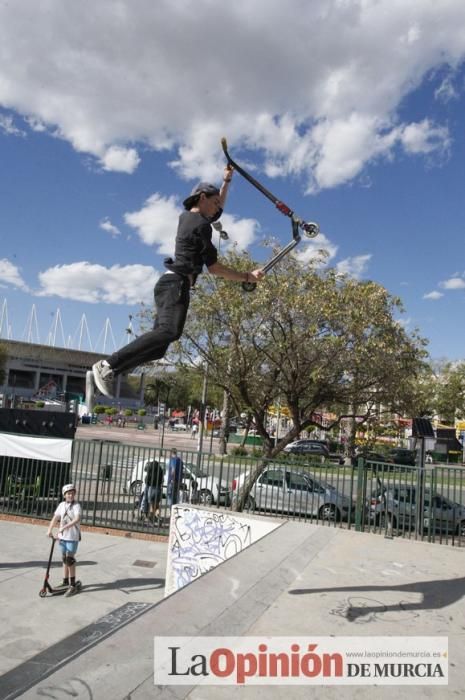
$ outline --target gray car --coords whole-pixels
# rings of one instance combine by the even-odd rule
[[[458,535],[465,537],[465,507],[437,493],[432,494],[430,489],[425,488],[424,492],[423,505],[418,516],[417,497],[417,488],[412,485],[399,485],[388,488],[381,486],[372,494],[370,506],[370,522],[382,526],[388,523],[395,529],[412,529],[416,527],[418,517],[422,518],[422,529],[426,532],[435,532]]]
[[[252,487],[247,504],[250,509],[262,510],[287,514],[309,515],[324,520],[334,520],[348,519],[352,508],[352,500],[329,484],[317,481],[310,472],[293,470],[283,465],[269,465],[260,475]],[[249,473],[247,472],[235,478],[233,484],[233,492],[237,499]]]

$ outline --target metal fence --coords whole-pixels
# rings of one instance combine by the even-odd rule
[[[390,537],[398,536],[460,546],[465,544],[465,489],[465,469],[460,467],[427,465],[424,469],[360,460],[354,467],[311,461],[302,457],[284,456],[274,460],[255,459],[235,455],[221,456],[178,449],[178,456],[183,460],[183,477],[177,497],[178,501],[207,505],[213,508],[235,510],[242,497],[245,511],[271,516],[377,533]],[[50,519],[61,497],[61,485],[75,482],[83,512],[83,524],[125,530],[166,534],[169,522],[168,475],[171,450],[123,444],[116,441],[95,441],[74,440],[71,465],[3,457],[0,461],[0,512]],[[155,460],[162,465],[164,472],[159,518],[149,518],[140,509],[147,464]],[[243,500],[244,486],[253,481],[248,497]]]

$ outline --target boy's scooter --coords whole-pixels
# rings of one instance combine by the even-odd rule
[[[43,598],[47,596],[47,594],[52,595],[59,595],[65,593],[68,589],[70,585],[60,586],[53,589],[49,582],[50,571],[53,555],[56,538],[52,536],[52,542],[46,571],[43,586],[39,592],[39,596]],[[76,581],[75,586],[78,591],[81,589],[82,585],[80,581]]]

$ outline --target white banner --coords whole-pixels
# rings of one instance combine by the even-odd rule
[[[448,685],[448,637],[300,637],[263,637],[154,637],[154,684],[159,685],[231,685],[235,686],[256,685],[366,685],[387,686],[410,685]]]
[[[73,441],[71,439],[55,438],[21,435],[16,435],[9,433],[0,433],[0,456],[57,462],[71,462],[71,453]]]

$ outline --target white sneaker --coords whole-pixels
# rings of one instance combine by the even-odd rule
[[[78,592],[77,589],[76,585],[69,585],[64,597],[70,597],[74,595]]]
[[[112,369],[106,361],[102,360],[93,365],[92,370],[95,383],[100,392],[109,398],[113,398],[113,393],[114,373]]]

